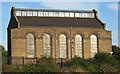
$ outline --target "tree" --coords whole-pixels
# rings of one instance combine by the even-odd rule
[[[116,59],[120,59],[120,48],[116,46],[112,46],[113,56],[117,57],[116,58]]]
[[[1,45],[0,48],[1,51],[2,49],[2,56],[6,56],[7,54],[7,50],[6,52],[4,46]]]

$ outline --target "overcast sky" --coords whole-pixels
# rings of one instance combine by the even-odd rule
[[[114,45],[118,45],[118,2],[76,2],[73,1],[69,2],[2,2],[2,6],[0,3],[1,6],[0,6],[2,9],[2,13],[0,11],[0,14],[2,14],[2,18],[1,16],[2,20],[2,25],[0,25],[0,34],[2,34],[2,37],[0,37],[0,44],[4,45],[7,50],[7,30],[8,24],[10,20],[10,12],[13,5],[16,8],[31,8],[46,9],[65,9],[70,10],[68,9],[72,10],[70,9],[75,10],[90,10],[94,9],[98,11],[98,17],[102,22],[106,24],[106,30],[112,31],[112,44]]]

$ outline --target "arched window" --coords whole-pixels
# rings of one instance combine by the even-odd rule
[[[66,36],[63,34],[61,34],[59,38],[60,44],[60,58],[66,58],[67,56],[67,51],[66,48],[67,50],[66,43]]]
[[[76,56],[83,58],[81,57],[83,57],[82,54],[82,37],[80,35],[76,35],[75,38],[75,52]]]
[[[49,56],[51,55],[51,47],[50,44],[51,46],[50,36],[48,34],[44,34],[43,37],[43,54]]]
[[[27,57],[31,58],[35,57],[35,53],[34,42],[34,35],[30,33],[28,34],[27,35]]]
[[[91,57],[95,57],[94,56],[97,52],[97,37],[95,35],[91,35],[90,40],[91,44],[90,42],[91,46]]]

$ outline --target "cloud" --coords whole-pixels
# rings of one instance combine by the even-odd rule
[[[79,2],[42,2],[41,4],[44,6],[51,8],[58,9],[58,8],[61,9],[94,9],[92,8],[98,9],[98,7],[97,3],[90,3],[92,2],[88,3],[85,3],[81,2],[83,3]]]
[[[113,3],[106,5],[106,7],[112,10],[118,10],[118,3]]]

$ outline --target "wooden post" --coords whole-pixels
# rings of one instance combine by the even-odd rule
[[[70,27],[70,42],[71,54],[71,61],[72,59],[72,27]]]

